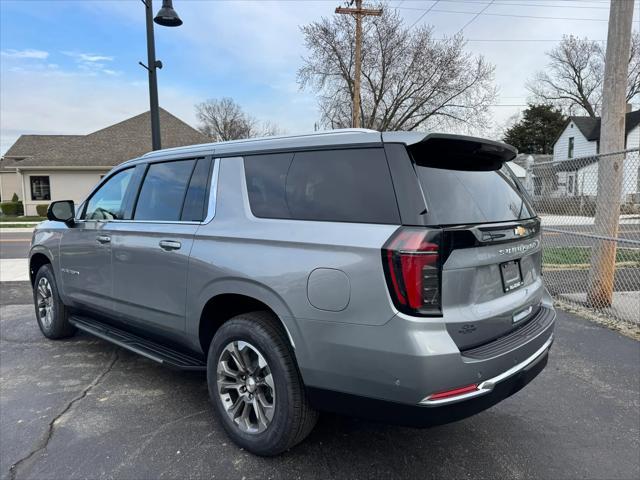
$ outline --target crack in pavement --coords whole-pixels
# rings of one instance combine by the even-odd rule
[[[93,381],[89,384],[76,396],[68,402],[65,406],[49,423],[46,432],[28,454],[17,461],[10,467],[9,472],[8,479],[15,480],[20,470],[31,466],[36,461],[36,455],[47,448],[50,441],[54,434],[56,422],[68,412],[78,402],[86,397],[89,392],[101,382],[108,373],[110,373],[119,357],[118,348],[112,351],[112,357],[105,369],[95,377]]]

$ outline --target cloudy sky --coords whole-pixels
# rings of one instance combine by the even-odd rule
[[[147,72],[137,64],[139,60],[146,61],[144,7],[139,0],[55,0],[0,0],[0,152],[4,152],[21,133],[85,134],[148,110]],[[256,118],[275,122],[290,133],[312,130],[318,115],[316,100],[312,93],[300,91],[296,82],[296,72],[305,53],[299,26],[332,14],[339,1],[308,0],[253,1],[231,0],[174,0],[174,6],[185,23],[179,28],[156,27],[156,50],[165,67],[159,73],[160,105],[193,125],[197,124],[193,105],[207,98],[230,96]],[[496,81],[500,94],[488,132],[522,109],[527,99],[525,81],[546,63],[545,54],[565,33],[598,40],[606,39],[608,0],[390,0],[389,7],[398,9],[408,25],[425,23],[433,25],[437,36],[451,35],[463,29],[470,51],[483,55],[496,66]],[[640,29],[640,2],[636,1],[634,30]],[[158,9],[162,1],[156,0],[154,9]]]

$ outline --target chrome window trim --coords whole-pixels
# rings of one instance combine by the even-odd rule
[[[207,224],[212,221],[215,216],[216,211],[217,191],[218,186],[219,172],[221,160],[220,158],[213,158],[214,163],[213,170],[211,176],[209,195],[209,200],[207,210],[207,215],[201,224]]]
[[[151,224],[174,224],[197,225],[201,225],[209,223],[215,216],[217,193],[217,189],[220,164],[220,158],[213,158],[214,164],[211,176],[210,187],[209,200],[207,208],[207,216],[202,222],[192,221],[174,221],[152,220],[117,219],[109,220],[91,220],[76,218],[74,223],[84,223],[93,222],[106,224],[111,222],[118,223]],[[87,200],[84,200],[77,208],[77,212],[81,212]],[[92,191],[90,195],[94,194]],[[98,186],[94,191],[97,190]]]
[[[81,219],[79,220],[75,220],[76,223],[87,223],[91,222],[102,223],[125,223],[148,224],[178,224],[197,225],[201,225],[201,222],[193,221],[173,221],[151,220],[127,220],[123,219],[103,220],[87,220]]]

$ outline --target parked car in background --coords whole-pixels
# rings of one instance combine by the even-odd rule
[[[48,220],[35,229],[30,255],[30,273],[38,323],[44,335],[52,339],[66,338],[79,329],[174,368],[206,371],[211,401],[223,427],[237,444],[259,455],[276,455],[303,440],[313,428],[320,409],[415,426],[431,426],[460,419],[492,406],[522,388],[544,368],[553,338],[555,313],[541,276],[540,222],[512,172],[503,165],[517,154],[507,145],[471,137],[411,132],[384,133],[355,129],[305,135],[226,142],[157,151],[115,167],[80,205],[56,201],[49,207]]]

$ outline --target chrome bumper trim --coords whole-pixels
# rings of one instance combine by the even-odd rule
[[[516,365],[499,375],[484,381],[477,386],[477,390],[473,391],[453,397],[431,400],[427,397],[420,402],[420,405],[427,406],[440,406],[455,403],[486,394],[492,391],[496,384],[505,380],[525,369],[532,364],[548,351],[553,341],[553,335],[551,335],[547,341],[533,354],[522,362]]]

